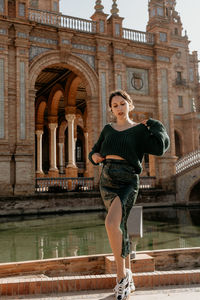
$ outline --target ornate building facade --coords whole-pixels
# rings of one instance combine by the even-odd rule
[[[97,185],[99,176],[99,168],[92,166],[88,160],[88,153],[95,142],[104,124],[110,121],[110,114],[108,108],[108,98],[110,91],[118,88],[127,90],[134,100],[135,108],[130,117],[137,122],[150,117],[161,120],[166,127],[171,139],[171,147],[163,157],[145,156],[142,176],[155,177],[156,183],[169,188],[175,173],[175,164],[178,158],[199,148],[200,133],[198,60],[197,52],[189,53],[187,33],[183,33],[181,19],[176,9],[176,0],[149,0],[149,17],[146,32],[123,28],[123,19],[120,15],[116,1],[113,1],[110,16],[104,13],[103,1],[96,1],[91,21],[62,15],[59,11],[59,0],[0,0],[0,163],[0,195],[34,194],[35,190],[35,179],[39,177],[44,178],[71,177],[92,177]]]

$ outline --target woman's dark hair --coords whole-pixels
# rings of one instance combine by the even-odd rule
[[[109,106],[111,109],[111,105],[113,97],[118,96],[120,96],[126,100],[130,106],[131,110],[135,108],[134,107],[133,102],[131,98],[127,92],[123,90],[116,90],[112,92],[111,93],[109,97]]]

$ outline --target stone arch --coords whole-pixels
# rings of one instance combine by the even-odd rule
[[[200,172],[200,165],[198,164],[188,169],[181,173],[176,176],[176,192],[177,190],[176,198],[176,202],[179,203],[188,203],[189,201],[189,197],[192,189],[196,183],[200,180],[199,176]]]
[[[68,97],[70,88],[72,83],[77,77],[77,75],[73,73],[70,74],[65,86],[64,99],[64,106],[66,107],[68,103]]]
[[[58,110],[59,102],[62,96],[64,97],[64,91],[61,85],[60,84],[56,84],[51,90],[48,101],[48,114],[51,116],[57,116],[58,112]]]
[[[74,106],[75,108],[76,104],[76,99],[77,89],[81,81],[82,80],[78,77],[77,77],[71,82],[71,86],[70,84],[67,100],[68,98],[67,104],[70,106]]]
[[[71,54],[67,56],[63,59],[60,54],[60,51],[53,51],[46,52],[36,57],[32,62],[30,66],[29,73],[30,90],[35,90],[35,83],[38,76],[44,68],[48,66],[59,65],[65,66],[72,71],[78,76],[80,77],[85,84],[88,97],[88,101],[91,98],[98,98],[98,78],[97,74],[84,60],[79,57],[75,55]]]
[[[76,114],[76,125],[79,126],[84,130],[84,119],[82,113],[78,110]]]
[[[179,158],[183,156],[183,136],[181,132],[180,130],[179,132],[179,130],[175,128],[174,132],[175,146],[175,152],[176,156],[180,157]]]
[[[100,126],[96,126],[95,130],[90,124],[94,120],[99,123],[100,119],[99,112],[97,108],[99,105],[99,81],[98,76],[94,69],[86,62],[81,58],[71,53],[64,56],[59,50],[51,50],[51,51],[43,53],[34,58],[31,63],[29,69],[29,90],[31,96],[35,91],[35,84],[39,75],[45,68],[50,67],[52,68],[57,67],[65,68],[71,71],[75,75],[73,79],[79,77],[83,86],[85,87],[86,95],[86,104],[88,115],[87,119],[84,118],[84,126],[87,131],[88,135],[88,148],[90,149],[94,143],[97,138],[99,131]],[[98,174],[98,170],[95,170],[92,165],[88,165],[88,173],[91,177],[96,175],[95,179]],[[50,123],[57,123],[57,116],[49,116]],[[69,110],[68,114],[69,113],[76,113],[76,108],[74,108],[74,111]],[[64,100],[66,96],[64,93]]]
[[[42,125],[43,127],[44,123],[44,113],[47,105],[46,100],[44,97],[39,97],[41,98],[37,101],[36,110],[36,118],[35,116],[36,121],[36,125]]]
[[[189,201],[191,201],[200,202],[200,197],[199,199],[200,191],[200,178],[196,180],[191,187],[189,191],[189,199],[188,197]],[[195,200],[193,196],[191,200],[192,193],[195,189],[196,194],[198,194],[198,200],[195,196],[196,199]]]
[[[68,124],[66,120],[64,120],[64,122],[63,120],[61,124],[60,124],[58,136],[59,136],[59,142],[63,142],[64,144],[65,135],[65,131],[68,126]]]

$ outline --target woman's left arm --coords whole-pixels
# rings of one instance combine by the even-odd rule
[[[142,121],[141,123],[145,125],[146,127],[144,138],[144,152],[149,154],[161,156],[166,152],[170,145],[170,140],[166,130],[164,126],[160,121],[156,120],[150,118],[150,119]]]

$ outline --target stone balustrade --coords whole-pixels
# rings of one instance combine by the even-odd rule
[[[155,188],[156,184],[156,179],[155,177],[145,176],[147,177],[142,176],[144,177],[140,177],[140,189],[148,189]]]
[[[150,33],[146,32],[139,31],[125,28],[123,28],[123,38],[126,39],[136,42],[149,44],[152,45],[154,44],[154,35]]]
[[[41,178],[36,178],[36,187],[35,189],[37,193],[46,192],[50,192],[54,193],[55,192],[76,191],[89,191],[94,190],[94,178],[80,177],[73,178],[72,176],[71,178],[65,177],[60,177],[48,178],[45,177]],[[140,189],[148,189],[155,188],[155,182],[156,178],[154,177],[150,177],[146,176],[148,177],[141,177],[140,180]]]
[[[29,20],[32,21],[43,24],[48,25],[59,27],[66,28],[78,31],[86,32],[91,33],[96,33],[96,22],[94,21],[89,20],[70,16],[64,15],[60,13],[57,13],[35,9],[30,8],[29,11]],[[129,40],[136,42],[150,44],[150,45],[154,44],[154,35],[150,33],[146,32],[145,32],[123,28],[123,38]]]
[[[81,177],[73,178],[59,177],[51,178],[47,178],[43,177],[45,178],[36,178],[36,187],[35,189],[37,193],[46,192],[53,192],[51,193],[70,191],[90,191],[94,189],[94,180],[93,178]]]
[[[192,152],[181,158],[177,161],[176,166],[176,174],[178,174],[195,165],[200,164],[200,150],[195,150],[197,151]]]
[[[46,11],[35,9],[29,9],[29,20],[32,21],[43,24],[48,25],[59,27],[72,29],[73,30],[91,33],[95,33],[96,31],[96,22],[84,19],[68,16],[57,13]]]

